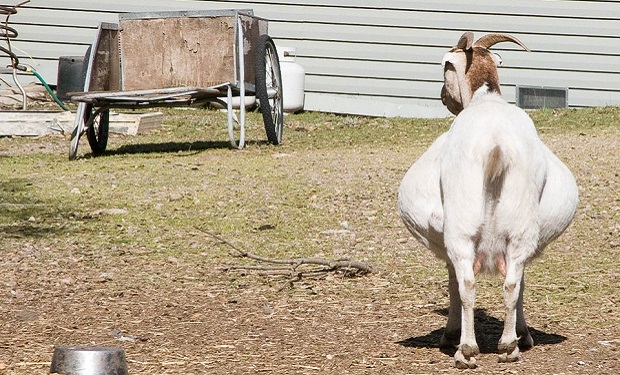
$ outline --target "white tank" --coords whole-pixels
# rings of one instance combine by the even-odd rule
[[[302,110],[304,106],[304,94],[305,72],[304,68],[302,66],[295,62],[296,48],[280,46],[277,46],[278,55],[280,66],[282,80],[283,98],[283,110],[286,112],[296,112]]]

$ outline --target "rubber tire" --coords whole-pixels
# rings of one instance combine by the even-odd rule
[[[94,156],[102,155],[105,151],[107,146],[109,131],[109,108],[100,112],[97,117],[90,126],[86,128],[86,133],[88,141]],[[91,104],[87,104],[84,113],[84,123],[86,124],[94,112],[94,108]]]
[[[259,107],[262,114],[268,141],[272,144],[277,145],[281,143],[283,130],[283,112],[282,81],[280,67],[276,47],[273,41],[267,34],[260,36],[256,51],[255,66],[255,84],[256,96],[259,102]],[[269,99],[268,88],[274,89],[276,93],[275,97]]]

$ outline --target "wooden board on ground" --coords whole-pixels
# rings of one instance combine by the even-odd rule
[[[74,124],[75,114],[68,111],[0,111],[0,136],[39,136],[53,134],[70,134],[74,128]],[[162,125],[163,113],[159,112],[152,113],[137,114],[119,113],[110,113],[110,132],[119,134],[134,135],[147,132],[157,128]]]
[[[55,133],[70,132],[73,126],[75,115],[68,111],[2,111],[0,114],[0,136],[38,136]]]
[[[115,113],[111,112],[109,117],[110,125],[110,132],[113,133],[133,135],[145,133],[158,128],[161,126],[163,118],[163,112],[158,112],[139,114]]]

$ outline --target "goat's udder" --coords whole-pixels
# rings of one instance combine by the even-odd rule
[[[502,276],[506,277],[506,269],[505,254],[496,254],[494,261],[494,271],[499,272]],[[486,254],[482,253],[477,253],[475,257],[473,265],[473,269],[474,275],[477,275],[481,269],[482,269],[486,262],[487,258]]]
[[[474,261],[473,268],[474,275],[477,275],[481,268],[482,268],[482,264],[485,259],[485,257],[486,256],[478,254],[480,255],[477,255]]]
[[[503,277],[506,277],[506,264],[505,259],[503,254],[501,254],[496,257],[496,265],[497,269]]]

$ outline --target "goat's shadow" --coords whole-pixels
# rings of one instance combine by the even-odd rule
[[[503,329],[503,322],[498,319],[487,314],[484,309],[476,309],[475,314],[475,324],[476,338],[481,353],[498,353],[498,345]],[[439,349],[445,354],[454,355],[456,349],[444,348],[440,348],[440,340],[444,332],[445,328],[440,328],[422,336],[407,338],[396,343],[406,347],[423,348],[435,348]],[[531,327],[527,327],[534,341],[535,346],[542,345],[552,345],[562,343],[568,338],[561,335],[551,333],[547,333]],[[445,316],[448,316],[448,308],[435,310],[435,313]]]

